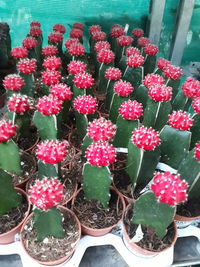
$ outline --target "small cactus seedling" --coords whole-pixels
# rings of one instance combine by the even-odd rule
[[[34,215],[33,220],[34,220],[33,227],[36,232],[38,241],[41,242],[46,238],[50,237],[49,236],[57,238],[63,238],[65,234],[62,224],[63,219],[60,211],[57,206],[63,198],[63,189],[64,191],[63,185],[59,183],[59,182],[56,178],[52,178],[51,180],[45,177],[41,180],[36,180],[35,184],[31,188],[29,191],[30,198],[29,196],[30,201],[35,207],[33,211]]]
[[[116,134],[113,141],[113,145],[116,147],[122,147],[127,148],[128,146],[129,141],[131,137],[131,133],[135,130],[134,129],[139,127],[139,118],[143,113],[142,104],[134,100],[130,100],[126,101],[121,105],[119,109],[119,113],[116,124],[117,126]]]
[[[108,208],[110,197],[110,193],[109,189],[112,180],[108,165],[114,162],[116,155],[115,148],[111,145],[105,141],[100,141],[91,144],[87,149],[86,153],[87,163],[84,164],[83,171],[83,188],[84,194],[86,199],[90,200],[96,200],[100,202],[103,208]]]
[[[110,31],[110,35],[109,37],[112,51],[116,52],[117,48],[117,38],[118,38],[123,35],[124,35],[125,32],[123,31],[125,30],[123,26],[116,24],[112,26]]]
[[[48,70],[59,70],[61,67],[61,59],[58,57],[54,56],[51,56],[47,57],[45,60],[44,58],[43,66]]]
[[[126,64],[126,58],[131,56],[140,55],[140,50],[137,48],[132,46],[128,46],[130,47],[126,48],[125,53],[125,55],[123,55],[119,63],[119,68],[121,69],[122,73],[124,73],[126,69],[127,65]]]
[[[162,75],[165,67],[166,67],[166,66],[171,64],[170,61],[167,60],[163,58],[159,58],[156,63],[157,66],[156,67],[154,71],[155,75],[156,74]]]
[[[45,95],[49,95],[49,86],[55,85],[56,84],[60,82],[61,80],[61,73],[58,71],[54,70],[50,70],[46,69],[48,70],[42,72],[42,83],[43,81],[42,94]]]
[[[48,39],[48,41],[49,45],[53,45],[57,47],[58,51],[59,58],[60,56],[62,59],[63,54],[62,47],[63,39],[63,35],[62,33],[57,31],[58,32],[53,32],[49,34]]]
[[[29,58],[33,58],[37,60],[36,61],[38,60],[37,55],[36,49],[37,45],[37,41],[34,37],[30,36],[28,37],[26,37],[22,42],[23,47],[27,49],[28,50]]]
[[[169,115],[169,119],[168,121],[169,125],[165,125],[161,131],[160,133],[161,145],[161,162],[165,163],[169,165],[173,168],[177,169],[180,163],[185,157],[187,154],[189,150],[191,139],[191,133],[189,130],[193,123],[193,120],[188,113],[181,111],[174,111],[173,113]]]
[[[134,39],[133,46],[137,46],[137,40],[142,37],[143,37],[144,33],[143,29],[137,28],[136,28],[131,31],[133,32],[131,32]]]
[[[179,174],[175,175],[168,172],[162,173],[156,173],[153,180],[151,187],[152,192],[147,192],[140,196],[134,203],[133,216],[131,220],[131,223],[149,227],[153,228],[157,236],[161,239],[166,235],[167,231],[167,227],[173,222],[176,211],[176,205],[187,200],[187,195],[186,191],[188,186],[186,182],[181,180]]]
[[[83,42],[83,38],[82,40],[83,36],[83,31],[81,29],[73,28],[72,28],[70,32],[70,38],[75,38],[79,40],[81,44]]]
[[[125,49],[128,47],[132,45],[133,39],[132,37],[125,35],[121,35],[121,36],[117,38],[117,45],[116,54],[115,63],[118,67],[120,61],[124,54],[125,53]]]
[[[158,52],[158,47],[155,45],[151,44],[147,44],[144,48],[143,52],[144,52],[145,57],[144,68],[144,75],[146,76],[148,74],[153,72],[155,68],[156,62],[156,55]]]
[[[151,128],[147,128],[142,126],[137,128],[133,131],[132,136],[130,140],[128,145],[128,149],[127,170],[126,170],[131,180],[133,188],[137,186],[145,187],[152,178],[154,170],[159,161],[160,157],[160,150],[158,146],[160,145],[160,140],[158,132]]]
[[[55,24],[53,27],[53,31],[55,32],[59,32],[63,34],[66,32],[66,29],[64,25],[60,24]]]
[[[49,45],[42,48],[42,54],[44,57],[48,57],[55,56],[58,54],[58,50],[56,46],[52,45]]]
[[[69,74],[67,78],[67,84],[71,86],[73,85],[74,76],[77,74],[86,72],[87,67],[85,63],[79,60],[74,61],[70,61],[70,62],[67,66],[67,70]]]
[[[192,134],[190,147],[191,149],[195,147],[195,145],[200,139],[200,126],[199,128],[200,122],[200,97],[195,98],[192,102],[192,108],[195,113],[194,114],[192,117],[194,121],[192,126],[190,130]]]
[[[71,58],[71,60],[78,60],[82,61],[83,60],[84,62],[85,58],[85,53],[86,51],[84,47],[81,43],[78,42],[78,43],[73,44],[68,47],[68,52]]]
[[[20,75],[16,74],[10,74],[6,76],[3,81],[3,85],[6,90],[7,99],[10,97],[8,96],[12,96],[12,94],[16,93],[20,91],[21,91],[24,86],[25,85],[24,80]]]
[[[92,87],[94,84],[94,78],[93,80],[92,75],[88,73],[83,72],[81,73],[77,73],[74,77],[73,83],[74,81],[73,90],[74,98],[78,97],[80,95],[85,95],[91,93]]]
[[[13,48],[11,52],[11,56],[17,61],[22,58],[27,58],[28,56],[28,50],[26,48],[22,47],[16,47],[14,48]]]

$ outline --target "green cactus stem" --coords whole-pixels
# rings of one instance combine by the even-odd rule
[[[87,116],[76,111],[75,110],[76,126],[79,136],[83,139],[84,138],[87,132],[88,119]]]
[[[167,232],[167,228],[172,222],[175,215],[176,208],[165,203],[158,202],[155,196],[152,192],[148,192],[142,195],[135,201],[133,211],[133,216],[131,220],[131,223],[153,228],[155,231],[158,237],[161,239],[165,236]]]
[[[115,136],[114,137],[113,143],[114,147],[120,147],[127,148],[128,146],[129,141],[131,137],[131,135],[134,130],[134,129],[139,127],[139,120],[126,120],[120,115],[119,114],[117,120],[116,125],[117,127]]]
[[[56,238],[64,238],[65,233],[63,229],[62,222],[62,217],[61,213],[56,206],[46,211],[39,209],[34,209],[34,229],[36,230],[37,234],[37,240],[41,242],[47,237],[52,236]],[[48,224],[48,228],[47,226]]]
[[[198,114],[196,114],[192,117],[194,120],[192,127],[191,126],[190,130],[192,134],[191,139],[190,149],[194,148],[196,143],[200,140],[200,115]]]
[[[84,89],[82,89],[74,85],[73,86],[72,90],[73,92],[73,97],[74,99],[80,95],[85,95],[86,94],[86,90]]]
[[[192,102],[192,99],[187,98],[184,94],[183,96],[183,93],[180,91],[176,96],[172,104],[173,110],[181,110],[188,111],[189,108]]]
[[[163,129],[162,129],[160,133],[161,145],[161,162],[165,163],[172,167],[173,168],[177,169],[182,160],[185,158],[189,150],[191,138],[191,132],[178,130],[173,128],[168,125],[165,125]]]
[[[59,163],[57,164],[52,164],[44,163],[43,161],[39,160],[38,161],[38,179],[41,180],[45,177],[48,177],[48,179],[57,178],[61,179],[61,167]]]
[[[178,89],[180,84],[180,79],[174,80],[167,79],[166,81],[166,85],[172,87],[173,89],[172,94],[172,98],[171,102],[173,103],[174,100],[178,93]]]
[[[87,135],[86,135],[83,140],[82,147],[81,145],[82,155],[84,158],[85,154],[85,153],[89,145],[93,142],[92,138]]]
[[[144,75],[143,71],[143,67],[131,68],[127,66],[127,67],[124,73],[122,78],[127,81],[131,83],[135,90],[142,84],[143,77]]]
[[[119,46],[117,43],[115,58],[115,66],[119,66],[119,63],[121,59],[124,55],[125,47]]]
[[[110,192],[109,188],[111,184],[112,180],[110,172],[108,167],[99,167],[88,164],[90,163],[85,163],[83,169],[83,188],[84,194],[86,199],[89,200],[93,199],[99,201],[103,207],[104,208],[108,208],[108,206],[110,198]]]
[[[101,63],[100,67],[99,68],[98,74],[99,82],[98,87],[98,91],[106,93],[107,85],[108,81],[105,77],[105,71],[110,67],[114,65],[112,63],[108,64]]]
[[[108,80],[106,87],[106,99],[105,104],[107,109],[110,109],[110,103],[111,103],[114,92],[113,88],[116,81],[110,80]]]
[[[119,112],[118,111],[122,103],[128,100],[129,99],[125,97],[121,97],[116,94],[114,94],[111,101],[110,107],[109,118],[112,122],[113,123],[115,124],[118,116],[119,114]]]
[[[34,85],[34,78],[33,74],[26,74],[20,73],[20,75],[24,80],[25,84],[24,86],[20,92],[22,94],[26,95],[30,97],[34,97],[34,90],[35,92],[34,88],[35,90]]]
[[[27,112],[23,114],[18,114],[12,111],[8,111],[8,119],[12,121],[13,124],[17,125],[17,128],[18,136],[23,137],[27,137],[30,133],[31,117],[29,113],[30,112]]]
[[[152,56],[153,55],[146,55],[146,58],[143,66],[144,68],[144,76],[146,76],[148,74],[153,73],[154,69],[155,69],[156,61],[156,55]]]
[[[148,90],[145,86],[141,84],[139,87],[135,88],[134,89],[133,94],[133,98],[137,101],[141,103],[142,103],[143,107],[144,110],[146,107],[147,100],[149,99],[148,94]]]
[[[125,71],[127,66],[126,62],[126,58],[127,58],[124,54],[121,58],[120,62],[119,63],[119,67],[123,74]]]
[[[172,110],[171,103],[169,102],[156,102],[149,98],[147,101],[147,102],[144,114],[144,118],[143,122],[144,126],[148,127],[152,127],[157,130],[160,131],[166,124],[168,120],[168,114],[170,114]]]

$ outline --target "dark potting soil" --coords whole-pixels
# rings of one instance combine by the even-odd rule
[[[135,244],[137,245],[144,249],[151,251],[159,252],[168,247],[171,245],[174,239],[175,235],[175,231],[173,225],[174,224],[170,224],[167,229],[167,233],[163,239],[158,238],[153,228],[150,227],[146,227],[142,226],[142,231],[144,235],[142,239],[138,242]],[[135,235],[138,225],[134,224],[133,225],[130,221],[132,217],[133,213],[133,207],[132,204],[125,214],[124,219],[124,224],[128,235],[131,240]]]
[[[25,151],[29,149],[34,146],[38,139],[37,131],[34,129],[35,130],[31,130],[29,136],[25,137],[18,138],[20,139],[17,142],[18,145],[21,150]],[[26,151],[29,152],[31,153],[31,151]]]
[[[177,211],[175,212],[179,215],[187,217],[193,217],[200,216],[200,205],[199,201],[190,200],[185,203],[177,206]]]
[[[59,259],[63,257],[72,252],[79,238],[78,226],[77,223],[70,213],[66,212],[62,212],[62,213],[64,219],[63,223],[63,227],[65,231],[65,237],[62,239],[51,237],[45,238],[43,242],[37,241],[36,232],[33,227],[33,217],[30,218],[22,232],[22,241],[28,253],[34,258],[40,261],[47,262],[54,261]]]
[[[11,209],[10,211],[5,214],[0,216],[0,234],[6,233],[7,232],[11,230],[17,226],[23,220],[26,215],[26,214],[28,207],[27,199],[23,198],[22,203],[19,207]]]
[[[104,228],[109,227],[118,223],[118,222],[122,217],[123,210],[123,206],[118,195],[113,191],[111,191],[111,198],[109,204],[109,209],[103,209],[101,205],[95,200],[85,200],[83,191],[82,189],[76,197],[72,208],[82,224],[91,228],[101,229]]]

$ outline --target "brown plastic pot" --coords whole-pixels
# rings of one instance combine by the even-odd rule
[[[27,222],[32,218],[33,214],[32,212],[26,219],[23,224],[20,233],[20,241],[23,248],[26,254],[33,260],[37,262],[37,263],[42,265],[53,266],[61,264],[66,261],[72,255],[76,248],[81,237],[81,227],[80,223],[78,219],[74,213],[75,212],[73,212],[67,208],[63,206],[58,206],[60,210],[70,213],[74,218],[76,222],[77,226],[77,230],[79,234],[79,235],[74,246],[70,252],[68,253],[63,257],[57,260],[53,261],[41,261],[34,258],[28,253],[25,247],[24,242],[27,240],[23,240],[22,237],[22,232],[24,228],[25,227]]]
[[[16,227],[9,231],[5,233],[1,234],[0,235],[0,243],[1,245],[8,244],[15,242],[15,235],[20,232],[20,230],[23,224],[27,218],[30,212],[31,205],[30,204],[28,200],[28,196],[27,195],[23,190],[19,188],[15,188],[18,193],[19,193],[27,200],[28,204],[28,208],[26,214],[26,216],[24,218]]]
[[[85,225],[81,223],[81,227],[82,231],[83,234],[97,237],[102,236],[108,233],[118,224],[120,220],[122,220],[125,209],[125,204],[124,200],[122,196],[118,194],[118,192],[114,187],[110,187],[111,191],[114,191],[119,197],[123,208],[122,213],[122,218],[115,224],[108,227],[99,229],[95,228],[92,228]],[[73,200],[72,201],[72,206],[73,208],[74,202],[76,197],[82,189],[81,187],[77,192]]]

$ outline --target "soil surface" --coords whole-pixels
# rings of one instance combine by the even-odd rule
[[[175,212],[179,215],[187,217],[193,217],[200,216],[200,203],[197,201],[192,201],[190,200],[185,203],[177,206],[177,212]]]
[[[17,142],[18,145],[20,149],[22,149],[24,151],[28,150],[33,147],[36,143],[38,139],[37,131],[35,129],[31,130],[33,129],[30,130],[30,135],[26,137],[21,137]],[[26,151],[31,153],[33,151]]]

